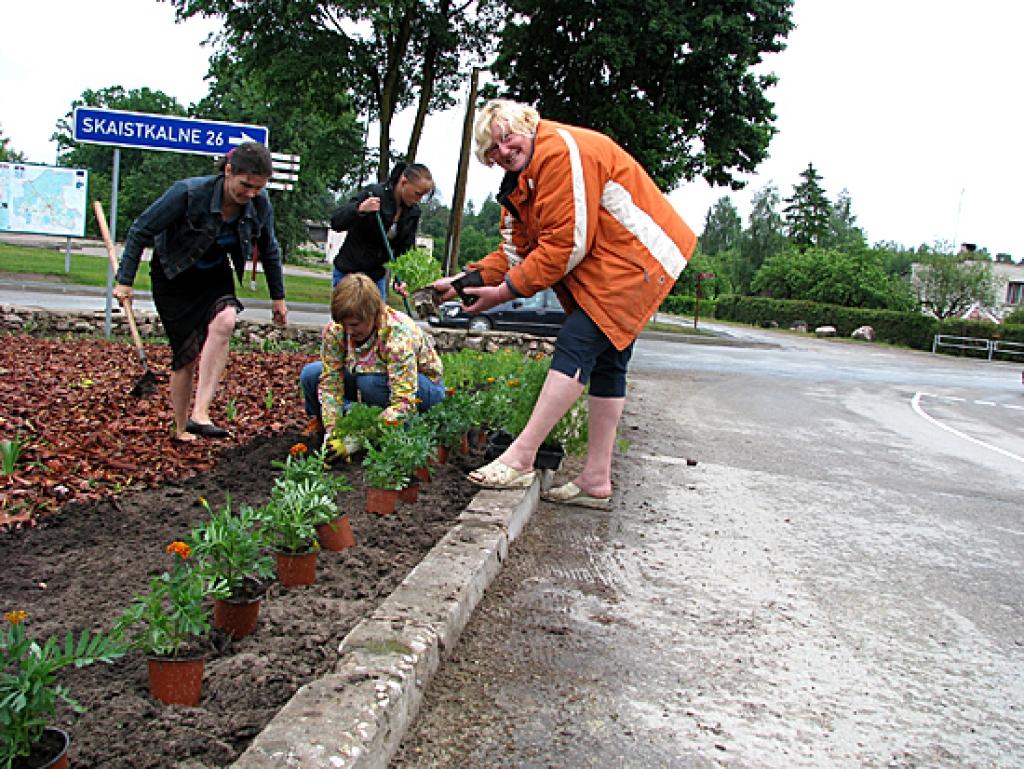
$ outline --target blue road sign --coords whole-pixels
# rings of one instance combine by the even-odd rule
[[[77,106],[74,111],[74,140],[80,142],[131,148],[214,155],[224,155],[243,141],[254,141],[267,145],[268,129],[262,126],[190,119],[180,117]]]

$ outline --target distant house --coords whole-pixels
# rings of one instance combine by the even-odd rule
[[[994,310],[1001,317],[1024,304],[1024,264],[997,261],[991,263],[992,272],[1002,284],[997,295],[999,305]]]

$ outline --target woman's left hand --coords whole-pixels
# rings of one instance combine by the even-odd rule
[[[275,325],[284,326],[287,324],[287,316],[288,312],[285,300],[281,299],[282,300],[273,300],[272,305],[272,318]]]
[[[409,293],[407,289],[407,283],[399,281],[394,281],[393,284],[394,290],[400,295],[407,298],[409,297]]]

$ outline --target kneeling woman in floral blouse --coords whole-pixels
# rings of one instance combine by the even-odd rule
[[[375,283],[363,273],[353,273],[346,276],[334,289],[331,306],[332,322],[325,326],[322,337],[321,362],[306,364],[300,377],[308,416],[322,419],[322,428],[329,436],[350,402],[356,401],[384,407],[382,420],[400,421],[415,410],[425,412],[445,397],[442,363],[431,338],[409,317],[385,304]]]

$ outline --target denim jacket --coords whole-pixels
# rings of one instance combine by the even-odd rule
[[[222,196],[224,180],[223,175],[191,178],[179,181],[135,220],[127,235],[116,280],[121,285],[133,285],[144,248],[151,245],[168,279],[172,279],[199,260],[214,243],[222,223]],[[269,198],[265,191],[246,204],[238,220],[238,233],[241,255],[232,261],[240,282],[244,277],[245,264],[251,260],[255,245],[262,261],[271,299],[285,299],[280,253],[273,228],[273,213]]]

